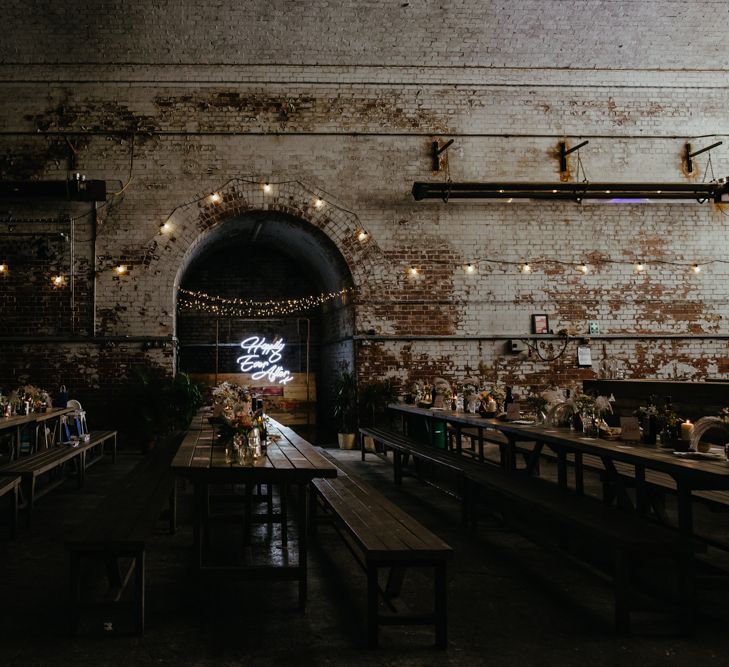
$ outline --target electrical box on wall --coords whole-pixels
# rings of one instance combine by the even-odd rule
[[[588,333],[591,335],[599,335],[600,331],[599,324],[597,321],[589,321],[588,326]]]
[[[519,353],[524,352],[528,349],[526,345],[523,341],[515,339],[511,339],[507,341],[507,351],[513,353]]]

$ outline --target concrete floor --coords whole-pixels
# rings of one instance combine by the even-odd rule
[[[611,631],[612,607],[609,590],[558,555],[541,550],[487,518],[475,532],[460,527],[458,502],[411,477],[398,489],[391,482],[391,467],[371,456],[363,465],[357,452],[328,450],[344,468],[363,477],[453,546],[456,553],[449,572],[449,649],[442,653],[431,648],[433,634],[429,628],[384,628],[377,652],[364,649],[365,577],[331,528],[322,527],[310,553],[310,603],[305,615],[296,610],[296,584],[237,583],[229,580],[211,582],[201,590],[189,568],[191,535],[191,497],[188,491],[181,494],[179,532],[173,537],[160,533],[151,540],[148,555],[148,628],[144,638],[105,634],[99,618],[87,619],[78,638],[66,638],[64,600],[67,575],[62,536],[84,520],[99,500],[138,459],[124,454],[115,467],[105,461],[89,471],[86,488],[79,492],[72,481],[39,501],[32,529],[22,529],[16,541],[0,540],[2,622],[0,626],[0,665],[9,665],[258,665],[643,665],[729,665],[729,608],[724,590],[702,592],[702,616],[694,638],[674,637],[671,623],[660,618],[637,624],[634,638],[616,637]],[[430,578],[417,572],[407,578],[404,595],[413,608],[430,603]],[[277,558],[286,556],[270,544],[265,528],[260,526],[254,537]],[[124,618],[114,619],[118,631]],[[726,514],[713,517],[725,523]]]

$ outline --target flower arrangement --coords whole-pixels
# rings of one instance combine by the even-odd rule
[[[574,405],[577,412],[582,415],[590,415],[594,414],[596,405],[594,397],[588,394],[580,393],[575,396],[573,400]]]
[[[242,403],[251,402],[251,396],[249,386],[243,386],[227,382],[223,382],[212,389],[213,403],[222,405],[227,402]]]
[[[484,416],[494,416],[498,411],[503,402],[503,394],[500,393],[497,387],[494,387],[490,390],[482,390],[479,395],[480,401],[480,405],[479,412]]]
[[[11,392],[8,397],[6,403],[5,408],[10,407],[10,412],[16,414],[20,414],[32,412],[43,412],[52,406],[52,401],[48,392],[34,385],[26,384]]]
[[[481,403],[480,396],[478,390],[478,380],[474,378],[466,378],[463,383],[462,387],[463,399],[463,407],[466,412],[470,413],[474,413],[478,411],[478,407]]]

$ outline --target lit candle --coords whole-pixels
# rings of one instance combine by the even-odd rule
[[[684,441],[689,442],[691,439],[694,426],[688,419],[687,421],[681,424],[681,439]]]

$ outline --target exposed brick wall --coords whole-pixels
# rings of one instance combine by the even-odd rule
[[[293,221],[312,232],[293,241],[302,261],[319,262],[324,290],[354,284],[351,307],[324,309],[319,326],[323,386],[355,355],[361,378],[390,375],[405,383],[412,379],[471,374],[535,388],[598,374],[609,359],[629,377],[729,377],[726,330],[728,264],[707,262],[727,257],[726,209],[712,204],[596,205],[565,203],[414,202],[409,192],[414,180],[554,181],[579,178],[573,154],[567,175],[558,173],[557,142],[590,141],[580,154],[590,180],[683,182],[702,179],[709,162],[702,154],[689,175],[681,159],[687,140],[698,148],[727,133],[728,91],[718,83],[722,22],[705,21],[717,11],[712,2],[519,2],[495,4],[468,0],[451,12],[440,3],[307,3],[306,13],[291,3],[220,3],[214,8],[181,1],[164,16],[162,40],[150,3],[94,3],[95,12],[59,5],[27,22],[22,2],[9,1],[0,63],[0,168],[3,179],[64,178],[70,170],[109,181],[110,200],[99,208],[95,251],[89,219],[78,221],[75,274],[78,278],[73,330],[65,312],[69,294],[48,290],[47,275],[53,265],[8,236],[0,214],[0,260],[11,263],[12,275],[0,281],[4,335],[173,337],[176,333],[175,288],[207,244],[220,249],[229,241],[224,234],[258,210]],[[587,333],[587,321],[597,321],[605,338],[592,338],[593,369],[576,368],[574,340],[557,362],[504,353],[504,338],[528,335],[531,313],[548,313],[551,329]],[[7,203],[15,217],[67,214],[67,204]],[[446,171],[431,173],[430,142],[450,138]],[[128,356],[171,372],[173,355],[138,355],[136,350]],[[728,174],[727,143],[711,153],[716,177]],[[75,352],[64,346],[55,357],[71,374]],[[40,345],[13,347],[3,343],[2,358],[24,349],[33,360]],[[12,364],[4,361],[2,384],[21,375]],[[393,339],[360,341],[351,337],[369,332]],[[128,276],[117,276],[112,268],[122,261],[130,267]],[[285,292],[300,293],[305,283],[292,279]],[[535,270],[519,274],[517,264],[529,259]],[[647,272],[636,275],[632,262],[644,260]],[[16,231],[42,231],[42,227],[17,224]],[[223,195],[220,205],[205,198],[214,191]],[[582,260],[590,264],[588,276],[576,271]],[[694,260],[704,266],[699,275],[687,268]],[[462,269],[470,261],[478,267],[471,276]]]

